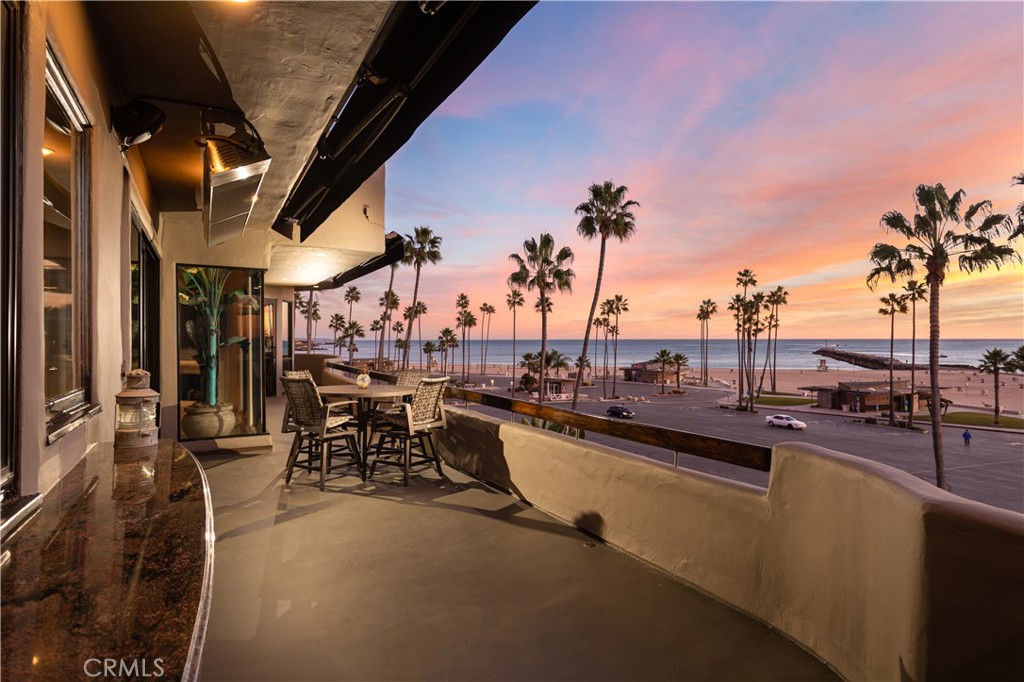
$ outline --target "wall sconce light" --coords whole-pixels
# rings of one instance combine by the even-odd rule
[[[130,370],[126,378],[125,388],[114,397],[116,401],[114,446],[118,449],[140,448],[154,445],[158,442],[160,394],[150,388],[151,373],[140,369]]]
[[[111,112],[113,126],[118,136],[122,153],[132,146],[147,141],[161,130],[166,119],[165,112],[147,100],[135,99],[124,105],[112,107]]]

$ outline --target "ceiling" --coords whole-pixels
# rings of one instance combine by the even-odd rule
[[[203,172],[202,150],[195,142],[200,133],[202,106],[242,116],[257,129],[272,160],[247,224],[246,236],[262,232],[267,240],[293,245],[289,219],[297,202],[309,208],[301,223],[303,241],[407,140],[419,125],[476,67],[534,3],[432,2],[222,2],[86,2],[88,15],[99,40],[104,67],[113,76],[110,97],[114,107],[142,97],[161,108],[168,116],[162,132],[137,146],[154,189],[157,211],[187,211],[200,209]],[[372,135],[353,135],[397,82],[411,96],[397,115],[373,121]],[[358,78],[369,70],[385,70],[391,79],[387,88],[377,87],[379,79]],[[287,257],[292,264],[302,253],[289,248]],[[281,236],[267,234],[277,220]],[[358,143],[355,148],[342,142],[354,137]]]

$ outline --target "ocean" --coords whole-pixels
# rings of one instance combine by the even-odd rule
[[[783,339],[778,342],[777,363],[778,369],[816,369],[822,356],[814,355],[813,351],[826,346],[852,352],[889,357],[889,340],[805,339]],[[695,339],[645,339],[641,340],[619,339],[618,364],[622,366],[653,359],[660,349],[687,354],[691,368],[700,365],[700,341]],[[1009,353],[1024,344],[1022,339],[943,339],[940,346],[942,364],[977,365],[986,350],[998,347]],[[709,341],[709,368],[728,368],[736,366],[736,341],[719,339]],[[512,340],[490,339],[487,346],[487,365],[512,364]],[[582,351],[582,340],[548,339],[548,347],[564,354],[575,360]],[[895,358],[907,362],[911,360],[911,339],[895,339]],[[516,353],[521,359],[522,353],[540,351],[540,339],[516,339]],[[593,367],[598,367],[603,361],[603,341],[591,339],[589,353]],[[918,363],[927,363],[929,341],[917,338],[916,353]],[[358,342],[357,358],[375,354],[371,337]],[[480,363],[481,340],[477,337],[470,342],[471,365]],[[847,369],[861,369],[829,358],[829,366]],[[763,363],[765,344],[763,338],[758,345],[758,367]],[[318,344],[328,349],[332,339],[318,339]],[[456,362],[462,361],[462,348],[453,351]],[[417,348],[413,348],[411,357],[414,363],[418,362]],[[612,363],[612,347],[609,343],[609,363]]]

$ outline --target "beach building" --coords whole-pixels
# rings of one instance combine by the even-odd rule
[[[804,386],[797,389],[818,394],[816,407],[854,412],[877,412],[889,409],[889,381],[858,381],[856,382],[841,382],[833,386]],[[921,396],[927,397],[928,393],[919,387],[914,391],[910,391],[910,382],[906,380],[893,381],[893,398],[896,411],[919,411]]]
[[[128,679],[480,679],[501,672],[514,679],[721,677],[722,666],[734,665],[738,679],[770,668],[775,679],[917,679],[1007,678],[1021,651],[1024,545],[1020,515],[955,497],[907,473],[799,442],[767,447],[576,415],[590,427],[768,473],[767,489],[640,459],[608,446],[451,405],[437,422],[438,476],[389,485],[333,460],[326,443],[330,409],[313,390],[304,415],[285,409],[280,375],[294,366],[294,292],[345,285],[400,259],[404,241],[385,227],[385,163],[533,7],[530,2],[0,2],[0,205],[2,300],[0,652],[5,680]],[[321,487],[284,472],[301,452],[313,459],[318,442]],[[115,438],[159,434],[156,446],[114,447]],[[345,433],[349,454],[365,465],[366,444]],[[691,618],[695,605],[710,606],[727,604],[711,619]],[[672,592],[678,607],[652,615]],[[662,628],[670,617],[688,629]]]

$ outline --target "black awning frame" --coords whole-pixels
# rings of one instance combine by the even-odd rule
[[[342,100],[342,104],[319,141],[315,153],[279,213],[273,229],[291,239],[293,223],[299,222],[302,242],[306,240],[361,184],[382,166],[412,135],[418,127],[483,61],[536,2],[449,2],[433,7],[430,3],[398,2],[391,9],[366,56],[358,76]]]

